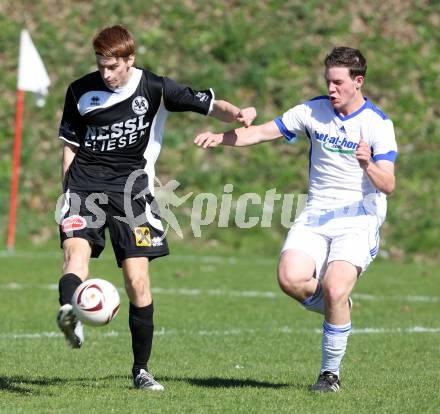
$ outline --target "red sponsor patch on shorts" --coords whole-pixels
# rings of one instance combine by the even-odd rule
[[[62,230],[63,232],[67,233],[75,230],[79,230],[83,229],[87,227],[87,223],[84,217],[82,217],[78,215],[74,215],[64,219],[61,224]]]

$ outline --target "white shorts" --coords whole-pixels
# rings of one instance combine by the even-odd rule
[[[379,219],[375,215],[370,215],[363,211],[351,216],[335,216],[331,210],[313,210],[305,208],[289,231],[281,252],[291,249],[302,251],[314,259],[316,267],[316,278],[322,278],[329,263],[336,260],[346,261],[360,268],[364,271],[377,255],[379,246]]]

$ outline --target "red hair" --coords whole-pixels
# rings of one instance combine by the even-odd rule
[[[95,36],[93,40],[93,46],[95,54],[110,58],[113,57],[118,58],[122,57],[125,58],[135,54],[135,42],[133,37],[127,29],[120,25],[116,25],[111,27],[107,27],[99,31]]]

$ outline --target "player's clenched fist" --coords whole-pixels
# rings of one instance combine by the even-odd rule
[[[369,165],[371,161],[371,150],[368,144],[361,138],[357,148],[356,151],[356,157],[358,161],[361,168],[366,169]]]
[[[236,117],[237,121],[244,125],[246,127],[250,126],[256,117],[257,115],[256,109],[253,107],[250,107],[241,109],[240,110]]]
[[[222,141],[223,134],[215,134],[211,132],[205,132],[198,135],[197,136],[194,141],[195,144],[203,148],[209,148],[218,146]]]

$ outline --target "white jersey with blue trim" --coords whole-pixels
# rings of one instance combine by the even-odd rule
[[[335,209],[353,204],[362,201],[368,211],[381,217],[381,221],[385,218],[386,208],[386,196],[375,188],[357,161],[355,153],[361,138],[371,147],[373,161],[384,160],[395,162],[397,151],[393,124],[391,120],[367,99],[361,108],[349,115],[344,117],[335,110],[327,96],[321,96],[293,107],[275,120],[280,131],[288,142],[295,142],[298,135],[306,135],[310,141],[310,154],[308,202],[306,207],[321,209]]]

